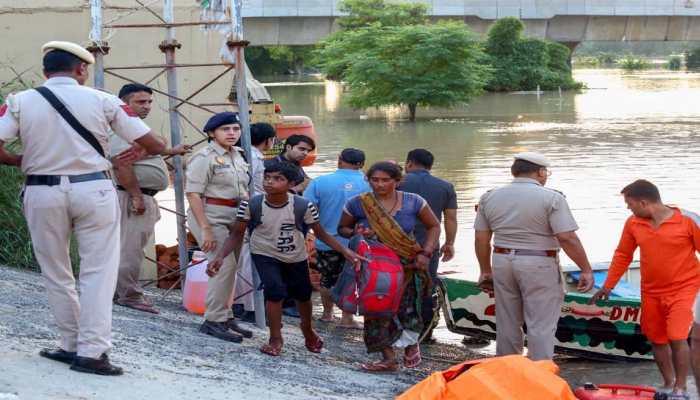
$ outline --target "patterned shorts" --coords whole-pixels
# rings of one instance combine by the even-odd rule
[[[317,251],[317,260],[316,269],[321,275],[320,284],[322,288],[330,289],[335,285],[343,268],[345,260],[341,254],[333,250],[326,251]]]

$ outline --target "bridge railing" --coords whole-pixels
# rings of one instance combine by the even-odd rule
[[[700,16],[700,0],[405,0],[410,2],[427,4],[430,16],[475,16],[485,19],[493,19],[511,16],[527,19],[547,19],[560,15],[597,16]],[[339,7],[340,0],[244,0],[243,13],[244,17],[333,17],[342,16]]]

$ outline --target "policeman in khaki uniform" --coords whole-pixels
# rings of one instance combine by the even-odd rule
[[[116,304],[147,312],[158,314],[159,312],[152,304],[145,299],[139,280],[144,257],[144,249],[153,235],[156,222],[160,219],[159,208],[154,196],[160,191],[167,189],[169,182],[168,170],[162,155],[156,155],[125,165],[115,164],[114,175],[121,214],[121,238],[120,263],[116,294]],[[153,99],[151,88],[140,84],[127,84],[119,91],[119,96],[139,118],[145,119],[150,112]],[[110,138],[110,150],[114,157],[130,145],[114,133]],[[167,149],[163,154],[172,155],[180,155],[188,152],[191,146],[181,144],[175,147]],[[162,143],[167,143],[161,138]]]
[[[190,207],[188,211],[188,224],[201,249],[206,253],[209,260],[214,260],[229,233],[228,227],[234,222],[239,201],[249,199],[248,186],[249,182],[248,165],[244,158],[242,149],[233,145],[240,139],[241,129],[237,113],[224,112],[215,115],[207,122],[203,130],[209,135],[209,144],[193,154],[188,163],[185,190]],[[201,332],[232,342],[241,342],[243,337],[252,338],[252,332],[239,327],[236,323],[229,302],[234,288],[237,263],[235,256],[231,254],[226,258],[219,272],[209,278],[207,291],[205,320],[200,328]]]
[[[116,284],[119,263],[120,215],[115,188],[107,173],[113,165],[99,153],[106,154],[109,128],[129,143],[137,142],[149,154],[159,154],[165,147],[118,97],[83,86],[88,78],[88,65],[94,63],[94,57],[82,47],[68,42],[50,42],[43,46],[43,69],[47,80],[44,85],[89,132],[78,133],[37,90],[28,90],[9,96],[0,110],[0,162],[18,165],[26,175],[23,207],[31,236],[34,251],[44,277],[49,300],[60,334],[60,348],[40,351],[42,357],[70,364],[73,370],[104,375],[121,375],[122,369],[111,364],[107,355],[111,347],[112,298]],[[81,261],[79,278],[80,297],[77,292],[69,255],[69,242],[72,233],[77,238]],[[22,156],[11,155],[2,149],[4,143],[19,137],[25,150]],[[132,146],[115,158],[115,162],[132,162],[143,153],[138,146]]]
[[[590,290],[593,285],[592,270],[584,250],[575,232],[578,228],[563,194],[544,187],[550,174],[550,162],[540,153],[528,152],[517,154],[510,170],[514,178],[511,184],[490,191],[482,196],[477,207],[477,215],[474,225],[476,231],[475,246],[481,272],[480,285],[487,290],[495,291],[497,338],[497,355],[522,354],[523,346],[523,323],[527,326],[528,357],[534,360],[552,359],[555,333],[564,297],[564,284],[559,265],[558,252],[560,248],[582,269],[578,290],[584,292]],[[491,245],[493,235],[493,256]]]

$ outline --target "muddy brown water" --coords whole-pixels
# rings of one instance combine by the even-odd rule
[[[485,191],[508,182],[511,158],[514,153],[527,150],[544,152],[554,162],[549,186],[565,193],[580,227],[579,234],[591,260],[597,262],[610,260],[628,213],[618,191],[637,178],[649,179],[660,187],[664,201],[700,212],[700,189],[697,184],[700,136],[697,132],[700,122],[700,75],[681,72],[653,71],[629,74],[616,70],[577,70],[575,76],[590,88],[579,93],[509,94],[485,94],[467,106],[450,109],[419,108],[417,123],[409,123],[402,118],[406,111],[395,107],[373,110],[353,110],[345,104],[342,86],[306,77],[302,86],[289,82],[270,86],[269,91],[286,115],[307,115],[313,119],[319,139],[318,161],[307,171],[312,177],[333,171],[339,151],[347,146],[366,150],[368,162],[387,159],[403,161],[408,150],[419,147],[430,149],[437,156],[433,173],[455,184],[459,201],[457,251],[456,259],[440,267],[442,271],[456,271],[461,278],[474,279],[479,273],[473,250],[474,205]],[[646,362],[629,364],[605,363],[562,358],[562,375],[573,385],[587,381],[659,385],[659,378],[653,363]],[[166,215],[158,228],[158,242],[174,243],[174,219]],[[459,345],[461,336],[450,333],[442,324],[437,333],[439,341]],[[173,206],[172,195],[166,192],[161,197],[165,206]],[[493,354],[493,345],[474,350],[481,354]],[[562,263],[572,263],[564,257]]]

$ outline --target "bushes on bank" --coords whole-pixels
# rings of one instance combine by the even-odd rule
[[[636,57],[629,54],[619,60],[618,63],[621,68],[627,71],[634,71],[647,69],[651,67],[650,63],[642,58]]]
[[[682,65],[682,58],[683,57],[675,55],[677,56],[671,56],[669,59],[668,64],[668,68],[671,70],[676,71],[681,69]]]

